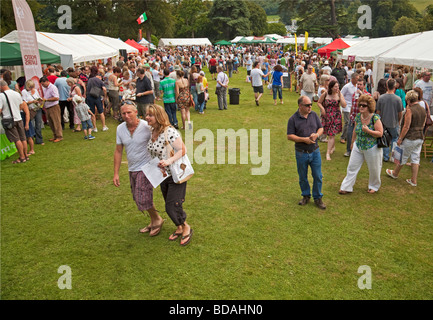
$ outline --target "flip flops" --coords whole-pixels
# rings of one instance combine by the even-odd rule
[[[154,232],[152,231],[157,230],[157,232],[153,234],[149,234],[150,237],[154,237],[158,235],[159,235],[160,232],[165,221],[166,221],[164,218],[163,221],[159,224],[161,225],[156,226],[151,228],[151,232]]]
[[[191,227],[189,235],[183,236],[182,236],[180,244],[181,246],[185,246],[189,244],[192,238],[193,233],[193,229]],[[186,239],[188,238],[188,240],[184,242],[181,242]]]
[[[172,233],[169,238],[170,241],[174,241],[178,239],[178,238],[182,236],[182,233],[176,233],[176,231]]]
[[[413,183],[411,179],[407,179],[406,182],[410,184],[411,186],[415,187],[418,185],[414,183]]]
[[[28,161],[28,159],[26,158],[20,159],[22,158],[19,158],[17,159],[11,163],[13,164],[24,163]]]

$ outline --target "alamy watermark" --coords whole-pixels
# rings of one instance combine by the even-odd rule
[[[367,29],[372,29],[372,14],[371,7],[367,5],[363,5],[358,8],[358,13],[363,15],[358,19],[358,28],[362,30]]]
[[[372,289],[372,275],[371,268],[367,265],[363,265],[358,268],[358,273],[363,274],[358,280],[358,288],[362,290],[367,289]]]
[[[60,7],[59,5],[57,12],[62,15],[58,20],[58,28],[62,30],[67,29],[72,29],[72,11],[70,6],[66,5],[61,5]]]
[[[57,272],[60,274],[62,274],[63,275],[59,277],[58,282],[58,288],[62,290],[67,289],[71,290],[72,288],[72,271],[70,267],[66,265],[62,265],[58,268]]]
[[[265,175],[269,172],[270,166],[270,129],[261,129],[261,150],[259,150],[260,146],[260,138],[258,129],[239,129],[236,131],[233,129],[217,129],[216,138],[214,133],[209,129],[202,128],[193,133],[193,125],[190,130],[185,130],[185,143],[191,163],[204,164],[237,164],[238,148],[239,150],[239,164],[251,164],[259,167],[251,168],[251,175]],[[194,142],[202,142],[201,144],[194,148]],[[239,138],[239,149],[237,142]]]

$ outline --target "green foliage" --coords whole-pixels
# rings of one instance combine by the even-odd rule
[[[267,34],[277,34],[283,36],[285,36],[287,33],[286,29],[284,24],[280,22],[276,23],[268,23],[267,28]]]
[[[183,0],[177,8],[176,11],[176,28],[175,35],[179,37],[191,37],[193,38],[201,35],[201,34],[205,28],[209,23],[208,15],[208,11],[204,3],[200,0]]]
[[[215,0],[209,14],[210,21],[215,25],[218,35],[216,38],[223,39],[232,39],[236,36],[245,36],[249,35],[251,31],[250,18],[250,14],[247,5],[244,1],[230,0]]]
[[[260,6],[254,2],[252,1],[246,1],[250,15],[251,29],[251,34],[255,36],[262,36],[267,33],[267,24],[268,26],[267,20],[267,16],[265,10]]]
[[[392,30],[394,36],[408,34],[419,32],[419,28],[416,20],[403,16],[397,22],[394,26]]]

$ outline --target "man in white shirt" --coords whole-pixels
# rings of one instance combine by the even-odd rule
[[[430,111],[432,109],[431,107],[433,100],[433,83],[430,79],[431,77],[431,73],[429,72],[424,72],[422,75],[422,80],[417,83],[415,87],[421,88],[423,92],[423,99],[427,102],[430,107]]]
[[[6,81],[0,80],[1,93],[0,96],[0,114],[2,115],[2,119],[7,119],[14,118],[14,123],[12,128],[5,128],[5,133],[9,141],[15,144],[19,154],[19,158],[12,163],[23,163],[28,160],[27,149],[27,144],[25,130],[29,129],[30,114],[26,103],[18,92],[10,89]],[[26,116],[26,122],[24,125],[19,111],[23,110]]]
[[[259,105],[259,101],[263,94],[263,86],[262,79],[267,77],[270,73],[272,71],[270,71],[265,75],[261,69],[260,70],[260,65],[259,61],[255,61],[257,62],[254,62],[254,67],[252,71],[251,72],[251,81],[255,97],[255,102],[258,107]]]
[[[144,165],[150,161],[151,157],[147,148],[148,141],[151,137],[151,132],[147,122],[137,117],[138,113],[136,106],[131,101],[121,107],[121,114],[124,121],[117,127],[116,140],[116,147],[114,157],[114,171],[113,182],[116,187],[120,187],[120,180],[119,173],[122,160],[123,148],[125,147],[126,154],[128,162],[128,167],[131,189],[133,197],[138,209],[142,212],[147,211],[151,217],[151,222],[147,227],[140,229],[140,233],[149,233],[150,236],[157,236],[160,232],[164,221],[159,215],[153,202],[153,186],[146,177],[141,169]]]
[[[342,94],[346,102],[346,107],[342,109],[342,113],[344,122],[343,128],[340,140],[341,143],[346,143],[348,123],[349,123],[350,113],[352,104],[352,100],[353,96],[357,90],[357,83],[359,75],[359,74],[355,72],[351,76],[351,81],[344,85],[341,91]]]

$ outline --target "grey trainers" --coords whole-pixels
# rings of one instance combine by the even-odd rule
[[[310,199],[311,198],[307,196],[303,196],[303,197],[299,202],[298,204],[303,206],[309,203]]]
[[[315,199],[314,202],[316,205],[318,207],[323,210],[326,209],[326,205],[323,202],[321,198],[319,199]]]

